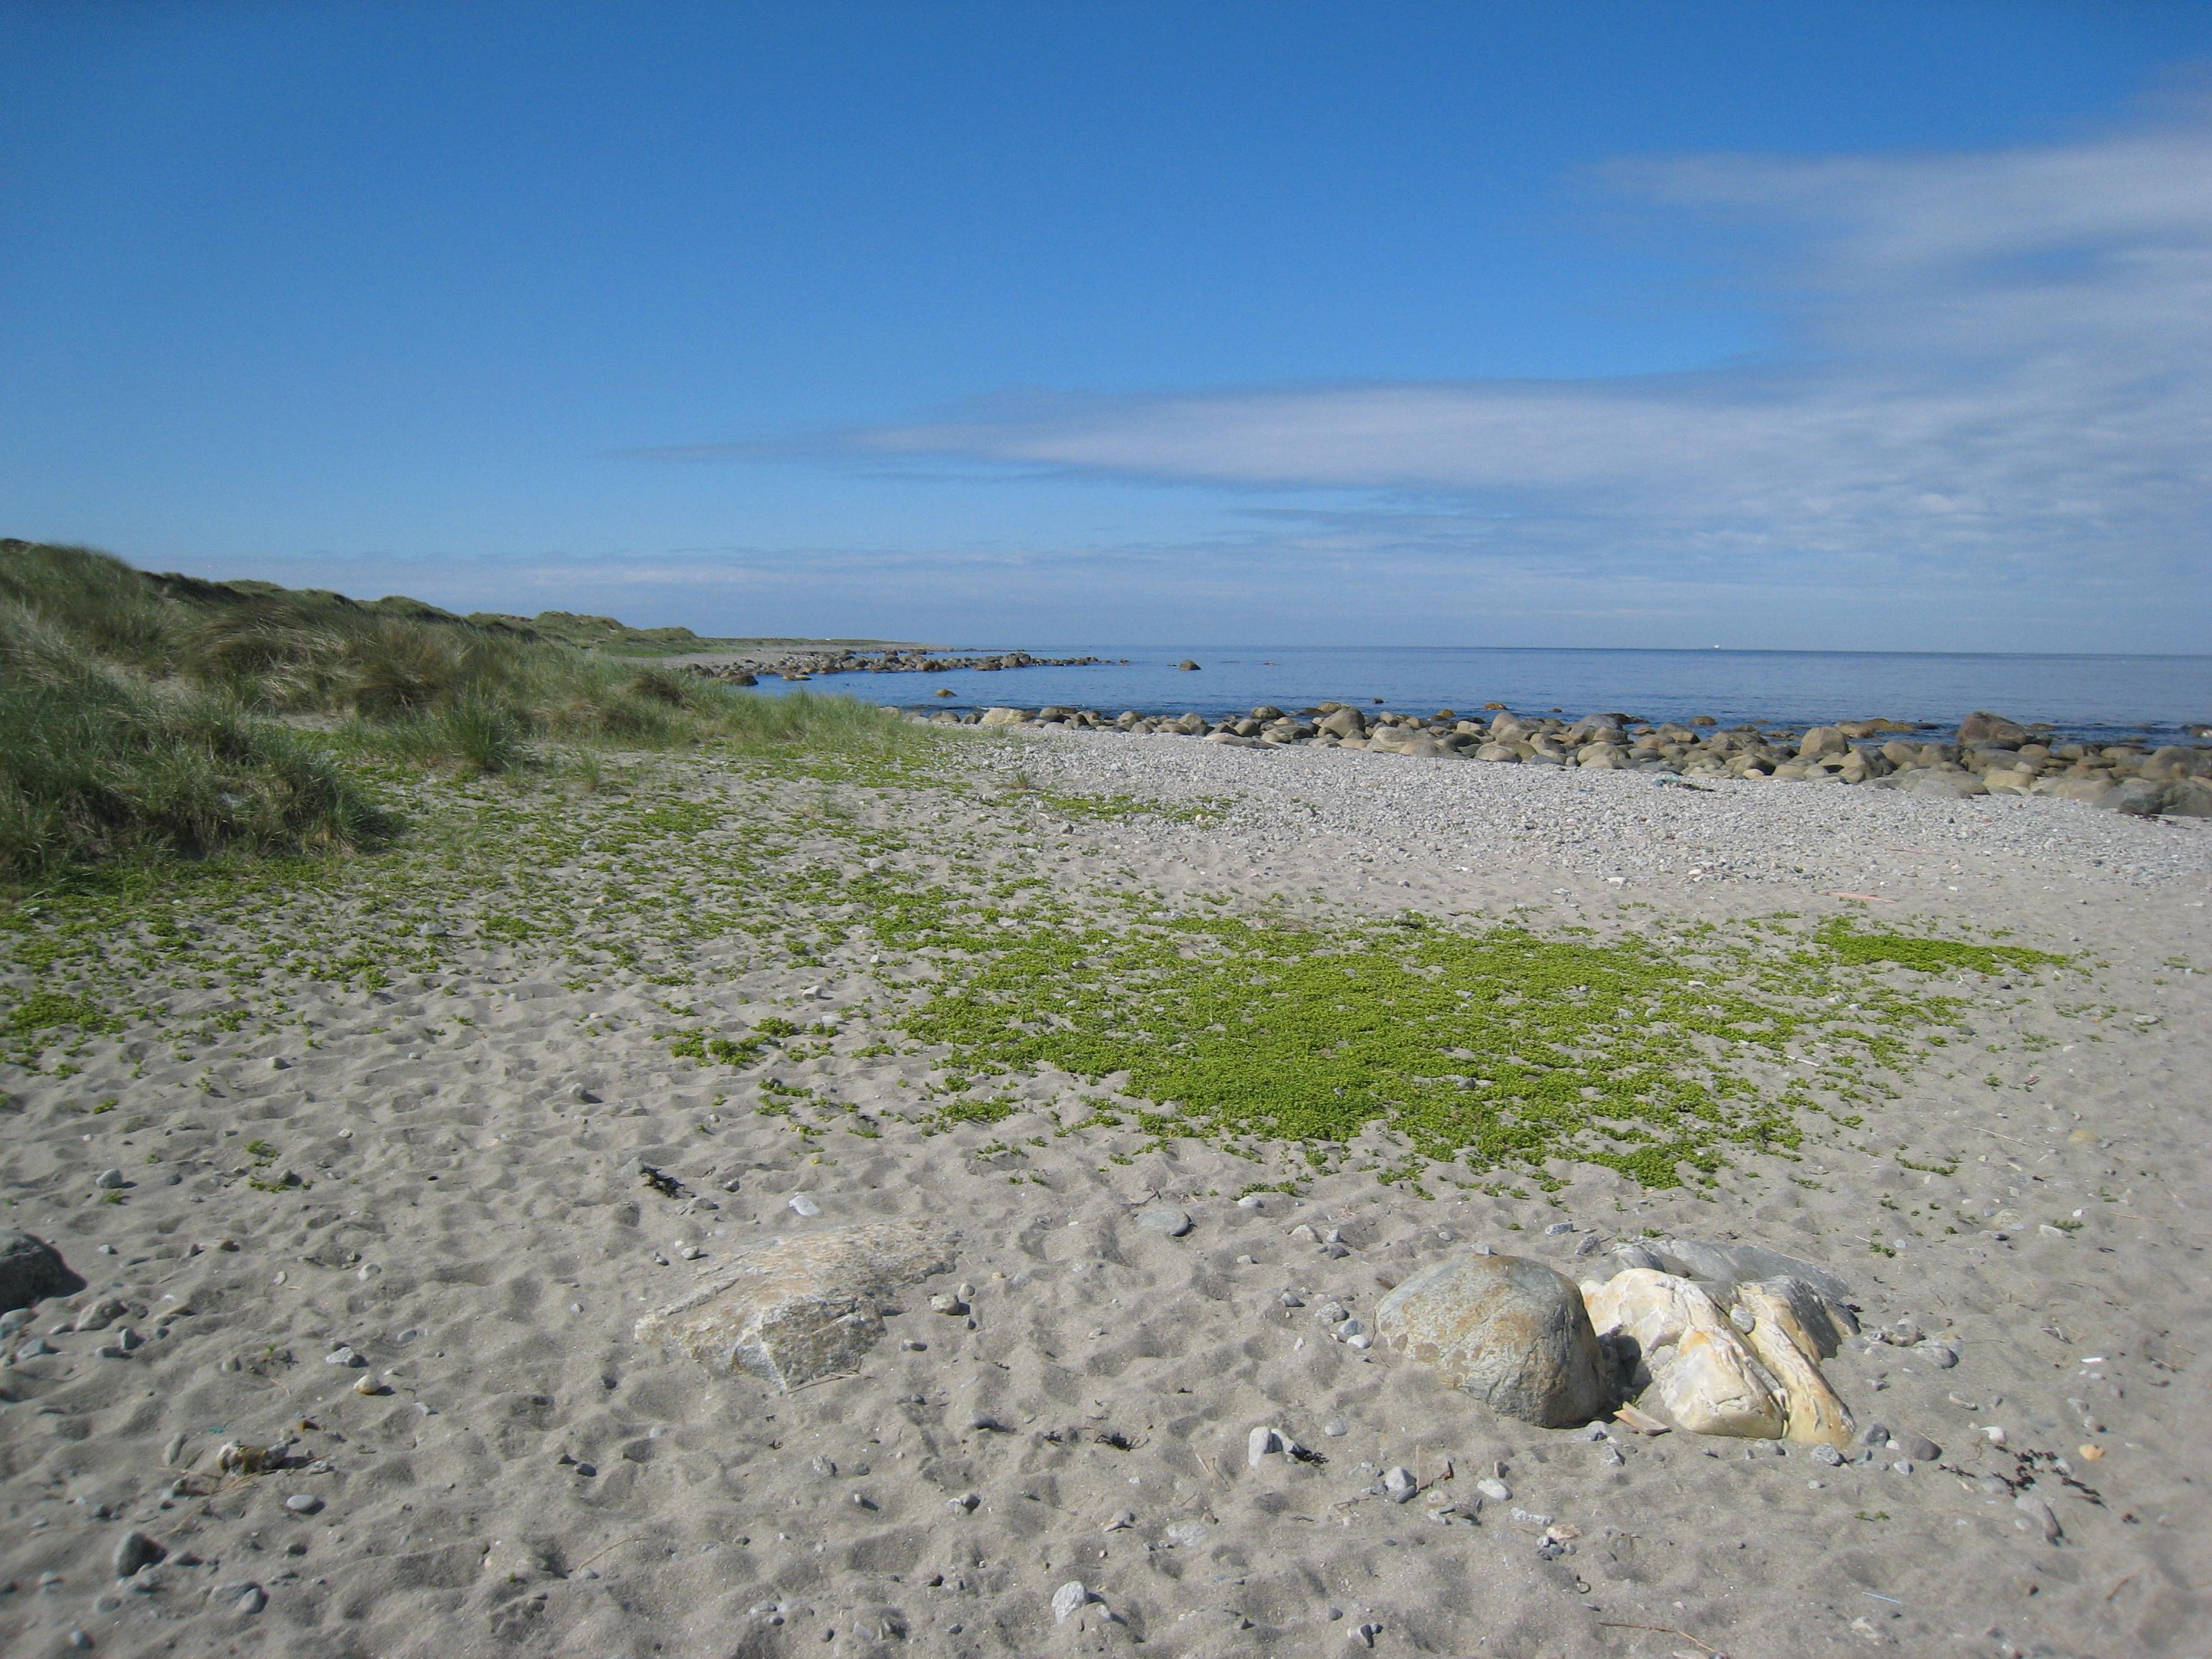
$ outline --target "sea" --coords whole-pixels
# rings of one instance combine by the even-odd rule
[[[1102,657],[1101,665],[817,678],[802,689],[848,693],[881,704],[934,710],[1060,705],[1115,714],[1221,715],[1267,704],[1293,712],[1326,700],[1426,716],[1448,708],[1464,714],[1498,703],[1521,714],[1617,713],[1656,722],[1708,715],[1722,724],[1801,727],[1844,719],[1886,719],[1945,727],[1982,708],[2080,739],[2187,741],[2187,727],[2212,722],[2212,656],[1467,647],[1146,647],[1085,645],[1018,647],[1037,655]],[[801,689],[764,678],[766,691]]]

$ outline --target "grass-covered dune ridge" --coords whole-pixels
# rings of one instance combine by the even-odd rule
[[[393,827],[346,761],[376,753],[475,774],[507,772],[526,762],[538,742],[661,748],[713,742],[739,748],[902,741],[900,724],[848,699],[754,697],[696,678],[550,641],[504,618],[465,619],[406,599],[362,603],[336,593],[149,574],[89,549],[0,540],[0,875],[15,878],[112,857],[313,851],[356,847]]]

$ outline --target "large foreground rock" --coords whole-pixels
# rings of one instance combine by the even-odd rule
[[[1391,1291],[1376,1309],[1376,1330],[1386,1345],[1437,1370],[1447,1381],[1506,1415],[1541,1426],[1566,1426],[1587,1421],[1611,1405],[1607,1368],[1576,1285],[1545,1264],[1522,1258],[1467,1253],[1437,1262]]]
[[[71,1294],[84,1288],[86,1281],[70,1270],[57,1250],[44,1241],[23,1231],[0,1231],[0,1313],[27,1308],[45,1297]]]
[[[750,1372],[790,1390],[821,1378],[855,1371],[883,1331],[882,1313],[898,1288],[952,1267],[952,1235],[921,1223],[899,1222],[826,1230],[787,1238],[745,1252],[702,1289],[639,1320],[635,1339],[684,1354],[717,1373]]]

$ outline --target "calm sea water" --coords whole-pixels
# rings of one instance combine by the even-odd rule
[[[1661,721],[1709,714],[1721,722],[1800,726],[1840,719],[1881,717],[1948,726],[1981,708],[2082,737],[2176,737],[2184,725],[2212,721],[2212,657],[1486,648],[1159,647],[1084,645],[1051,647],[1050,654],[1128,658],[1127,665],[830,678],[811,682],[810,690],[844,691],[883,703],[936,709],[1060,704],[1115,713],[1221,714],[1264,703],[1296,710],[1327,698],[1425,715],[1447,708],[1464,713],[1498,702],[1520,713],[1617,711]],[[1174,667],[1186,657],[1202,665],[1195,673]]]

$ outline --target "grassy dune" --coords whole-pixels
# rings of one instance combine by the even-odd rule
[[[713,744],[748,751],[896,744],[902,727],[850,698],[754,696],[652,665],[584,651],[501,617],[461,618],[409,599],[358,602],[335,593],[152,575],[89,549],[0,540],[0,878],[20,880],[102,860],[343,850],[385,838],[398,828],[349,762],[387,757],[479,775],[528,769],[550,745],[657,748]]]

